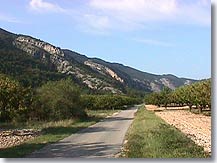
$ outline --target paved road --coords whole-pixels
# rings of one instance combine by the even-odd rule
[[[89,127],[58,142],[47,146],[38,151],[35,152],[27,157],[46,158],[51,158],[55,157],[64,158],[111,158],[120,151],[127,130],[132,122],[134,117],[134,113],[136,112],[138,105],[128,110],[121,111],[121,112],[113,116],[107,118],[102,121],[95,124]]]

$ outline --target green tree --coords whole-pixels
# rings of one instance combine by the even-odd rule
[[[209,107],[211,110],[211,80],[209,79],[210,80],[206,80],[194,83],[190,85],[187,85],[177,88],[174,90],[173,91],[168,88],[165,87],[161,92],[157,93],[152,93],[150,94],[145,96],[145,103],[148,104],[152,104],[160,106],[160,105],[164,105],[166,108],[168,104],[178,105],[181,106],[185,105],[189,106],[189,110],[191,111],[192,110],[192,106],[195,105],[199,110],[199,112],[202,112],[203,109],[207,107]]]
[[[172,90],[170,88],[166,87],[165,86],[161,92],[160,91],[161,99],[161,104],[163,104],[167,109],[167,105],[171,103],[171,94]]]
[[[38,118],[42,120],[57,120],[71,118],[80,118],[86,115],[84,109],[86,109],[82,106],[79,87],[75,86],[71,79],[65,79],[67,80],[62,80],[54,82],[49,82],[47,83],[37,90],[37,99],[38,99],[35,105],[35,109],[34,111]]]
[[[201,113],[204,108],[206,108],[207,104],[211,109],[211,80],[206,80],[204,81],[203,81],[195,83],[192,85],[194,93],[195,98],[194,99],[194,103],[197,107],[198,108],[200,113]]]
[[[4,75],[0,74],[0,121],[5,121],[9,122],[13,120],[17,120],[18,119],[24,121],[27,115],[28,110],[31,105],[32,101],[32,94],[31,90],[27,88],[23,88],[17,81],[13,80],[8,77]]]
[[[131,105],[138,104],[142,103],[142,100],[139,98],[134,98],[121,95],[83,95],[82,98],[83,103],[85,107],[85,108],[94,110],[98,110],[115,109],[120,109],[124,107],[122,106],[129,105],[127,106]]]
[[[144,98],[145,104],[149,104],[156,105],[160,107],[160,106],[162,102],[161,100],[162,100],[161,94],[158,92],[155,92],[151,93],[145,96],[145,100]]]

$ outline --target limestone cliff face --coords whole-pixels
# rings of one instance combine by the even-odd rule
[[[149,87],[151,91],[155,92],[159,92],[161,91],[163,87],[167,87],[173,90],[176,88],[174,85],[169,79],[165,78],[161,78],[159,79],[157,81],[157,79],[153,81],[147,80],[143,80],[143,81],[136,79],[132,79],[135,81],[144,85],[146,85],[146,87]]]
[[[18,36],[14,41],[14,45],[18,48],[22,50],[35,57],[40,57],[38,58],[44,59],[49,58],[50,61],[55,65],[56,65],[58,71],[63,73],[67,73],[70,69],[71,68],[70,63],[66,60],[64,58],[64,54],[61,50],[61,49],[54,46],[45,42],[39,40],[26,36]],[[51,55],[48,55],[49,54]]]
[[[19,36],[14,40],[13,44],[18,48],[26,52],[30,55],[34,57],[38,58],[42,60],[46,60],[50,62],[56,66],[58,72],[64,73],[70,75],[70,74],[75,76],[75,77],[79,79],[90,88],[92,89],[109,91],[113,93],[121,93],[121,91],[112,87],[112,85],[101,80],[88,74],[75,66],[69,61],[66,58],[63,51],[61,49],[50,44],[34,38],[27,36]],[[105,71],[106,72],[114,78],[123,82],[116,74],[107,68]]]
[[[101,73],[105,75],[109,75],[110,76],[116,80],[122,83],[125,81],[119,77],[114,71],[103,65],[96,63],[92,61],[88,60],[89,61],[85,61],[84,64],[92,68],[93,69],[94,69]]]
[[[26,49],[27,48],[30,46],[37,47],[42,49],[53,55],[58,55],[64,57],[64,53],[61,50],[61,49],[54,46],[50,44],[36,39],[26,36],[20,36],[16,38],[15,43],[21,43],[18,45],[27,45]]]
[[[161,78],[160,81],[163,85],[173,90],[176,88],[173,84],[172,82],[171,84],[171,81],[165,78]]]

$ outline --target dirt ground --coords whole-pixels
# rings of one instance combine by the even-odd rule
[[[155,111],[155,114],[160,117],[164,120],[169,124],[175,127],[185,134],[190,138],[197,144],[200,146],[204,147],[204,151],[211,153],[211,116],[206,116],[192,113],[187,110],[186,111],[186,107],[182,108],[181,107],[177,108],[178,107],[169,108],[167,111],[164,107],[159,108],[156,106],[150,105],[146,105],[146,109]]]

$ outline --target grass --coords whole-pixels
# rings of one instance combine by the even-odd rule
[[[48,144],[57,142],[58,141],[78,131],[96,123],[97,122],[101,119],[113,114],[115,112],[117,112],[117,110],[103,110],[93,111],[87,110],[87,113],[89,118],[82,120],[73,120],[73,119],[54,122],[38,122],[12,124],[1,124],[1,128],[8,129],[13,129],[17,128],[21,129],[23,128],[40,129],[42,134],[32,140],[26,142],[20,145],[4,149],[0,149],[0,158],[17,158],[24,157],[29,154],[36,150],[38,150]]]
[[[125,150],[122,153],[121,157],[134,158],[206,158],[210,156],[204,152],[202,147],[200,147],[193,142],[190,138],[188,138],[182,133],[180,131],[169,125],[164,121],[155,115],[154,112],[150,111],[141,108],[137,111],[135,119],[133,123],[128,131],[127,138],[128,142],[125,146]]]

